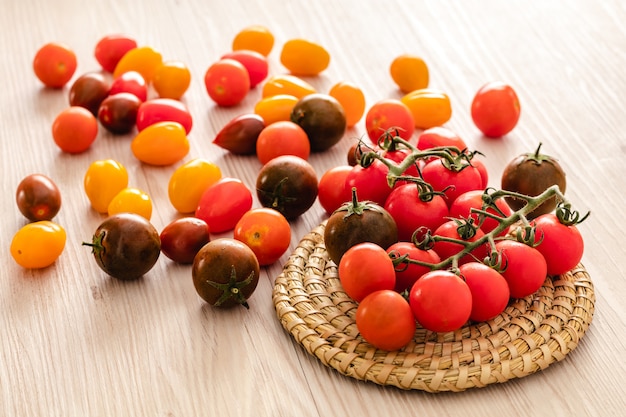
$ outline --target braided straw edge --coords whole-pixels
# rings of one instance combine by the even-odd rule
[[[390,352],[374,348],[361,338],[353,320],[357,305],[342,289],[337,274],[337,266],[328,258],[323,241],[325,221],[302,238],[275,281],[273,292],[273,300],[278,318],[285,330],[309,353],[326,365],[349,377],[382,385],[388,385],[407,390],[420,390],[430,392],[463,391],[530,375],[564,359],[568,353],[575,349],[591,323],[595,304],[594,288],[588,273],[582,265],[563,275],[546,279],[541,289],[526,298],[513,300],[503,313],[488,322],[469,324],[454,332],[434,333],[418,327],[414,340],[401,350]]]

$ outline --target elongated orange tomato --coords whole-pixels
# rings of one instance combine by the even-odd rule
[[[318,74],[325,70],[329,65],[330,61],[330,54],[323,46],[305,39],[292,39],[285,42],[281,51],[280,58],[281,63],[294,75],[309,76],[313,76]]]
[[[51,221],[45,220],[41,221],[29,223],[21,228],[14,236],[11,243],[10,250],[12,256],[17,263],[24,268],[31,269],[35,269],[44,268],[54,263],[64,250],[66,239],[66,233],[63,227]]]
[[[278,121],[286,121],[290,120],[291,113],[299,99],[295,96],[284,94],[279,94],[277,95],[263,98],[257,102],[254,108],[254,113],[260,116],[264,121],[266,126]]]
[[[342,106],[346,115],[346,123],[347,127],[352,127],[361,119],[364,114],[366,106],[365,96],[362,90],[357,86],[349,82],[339,82],[332,87],[329,92],[329,95],[335,98]]]
[[[316,92],[316,90],[312,85],[301,78],[290,74],[278,74],[280,75],[275,75],[268,79],[263,86],[262,93],[262,97],[264,98],[281,94],[286,94],[300,98]]]
[[[153,124],[147,127],[137,134],[131,143],[131,149],[135,157],[141,161],[150,165],[165,166],[178,162],[188,154],[190,147],[188,139],[184,128],[180,123],[168,121]]]
[[[113,73],[113,77],[116,78],[129,71],[135,71],[141,74],[146,82],[151,83],[158,67],[162,65],[163,61],[161,53],[148,46],[143,46],[129,50],[120,60],[117,64]]]
[[[429,83],[429,71],[427,65],[421,57],[410,54],[403,54],[395,58],[390,65],[390,74],[393,80],[401,91],[404,93],[408,93],[415,90],[427,88]]]
[[[194,212],[204,191],[210,186],[217,182],[222,176],[221,170],[218,165],[204,158],[196,158],[178,167],[171,176],[168,185],[168,197],[173,207],[180,213],[190,213]]]
[[[86,172],[84,178],[84,189],[87,196],[93,209],[100,213],[107,213],[108,207],[112,199],[122,190],[127,187],[129,178],[126,168],[118,161],[110,159],[98,160],[91,163]]]
[[[413,116],[416,128],[422,129],[426,129],[437,126],[440,126],[450,120],[452,113],[451,103],[447,94],[439,90],[426,88],[413,91],[405,95],[401,100],[410,110]]]

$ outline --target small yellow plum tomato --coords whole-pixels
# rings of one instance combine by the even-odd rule
[[[191,82],[191,73],[188,67],[183,62],[177,61],[165,61],[156,68],[152,82],[153,86],[160,98],[166,98],[178,100],[185,94]]]
[[[353,127],[361,119],[365,112],[366,104],[364,93],[359,87],[349,82],[339,82],[330,88],[329,95],[335,98],[343,107],[346,117],[346,123],[348,128]]]
[[[266,27],[261,25],[252,25],[244,28],[235,35],[232,44],[232,51],[241,50],[253,50],[265,56],[268,56],[274,45],[274,37],[270,30]]]
[[[173,207],[180,213],[193,213],[196,209],[202,195],[207,188],[217,182],[222,176],[221,170],[217,164],[203,158],[195,158],[178,167],[171,176],[168,185],[168,197]]]
[[[134,71],[139,72],[147,83],[151,83],[153,79],[157,69],[163,62],[161,53],[149,46],[142,46],[131,49],[126,53],[124,54],[115,67],[113,74],[115,79],[124,73],[130,71]]]
[[[429,71],[425,62],[421,57],[411,54],[403,54],[395,58],[390,65],[390,74],[393,80],[401,91],[406,94],[412,91],[427,88],[429,83]]]
[[[108,215],[110,216],[121,213],[132,213],[140,215],[149,221],[151,217],[153,208],[152,200],[146,192],[140,189],[133,187],[126,187],[116,194],[109,204],[108,209]]]
[[[179,122],[164,121],[153,124],[145,128],[137,134],[131,143],[131,149],[134,156],[142,162],[152,165],[159,166],[166,166],[171,165],[183,159],[189,152],[190,146],[185,129]]]
[[[266,126],[279,121],[290,121],[292,111],[299,99],[294,96],[286,94],[278,94],[276,95],[263,98],[256,103],[254,107],[254,113],[260,116],[263,120]]]
[[[64,152],[72,154],[78,154],[86,151],[96,139],[98,132],[98,122],[96,118],[90,111],[83,107],[77,106],[71,106],[60,112],[55,119],[52,126],[52,136],[57,146]]]
[[[280,63],[294,75],[307,76],[313,76],[317,75],[326,69],[330,63],[330,54],[322,45],[305,39],[296,38],[286,41],[283,45],[280,56]]]
[[[279,212],[270,208],[255,208],[245,213],[236,224],[234,231],[234,238],[246,244],[255,254],[261,266],[271,265],[277,261],[288,249],[291,241],[291,231],[289,221]]]
[[[33,65],[34,72],[37,77],[46,87],[55,88],[60,88],[67,84],[74,74],[77,67],[77,59],[75,53],[67,46],[60,43],[52,42],[44,45],[38,50],[34,58]]]
[[[90,202],[92,208],[99,213],[107,213],[110,202],[117,194],[128,186],[129,177],[126,168],[118,161],[111,159],[92,161],[85,174],[83,183],[85,192]]]
[[[290,74],[279,74],[271,76],[263,85],[262,92],[262,97],[264,98],[281,94],[293,96],[299,99],[306,95],[316,93],[316,89],[312,85],[301,78]]]
[[[414,119],[415,127],[419,129],[426,129],[437,126],[441,126],[450,120],[452,113],[451,103],[448,95],[442,91],[425,87],[424,89],[415,90],[402,97],[401,100],[410,110]]]
[[[62,253],[64,249],[66,241],[66,233],[63,227],[58,224],[48,220],[43,220],[27,224],[17,231],[12,240],[10,250],[12,256],[17,263],[24,268],[31,269],[38,269],[47,267],[54,263]]]

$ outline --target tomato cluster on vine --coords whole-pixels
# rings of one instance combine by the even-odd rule
[[[361,143],[355,148],[359,156],[357,165],[342,172],[346,186],[352,193],[352,201],[334,209],[327,223],[324,237],[329,256],[337,265],[338,276],[346,293],[357,302],[356,324],[365,340],[380,349],[400,349],[412,340],[417,325],[434,332],[450,332],[470,323],[491,320],[504,312],[511,299],[533,296],[549,277],[566,273],[576,267],[582,258],[584,245],[576,224],[583,220],[566,200],[557,183],[532,196],[486,187],[488,173],[473,164],[478,153],[454,146],[464,143],[456,136],[438,127],[439,137],[428,130],[421,134],[433,140],[426,146],[419,135],[417,146],[390,131],[385,132],[375,145]],[[540,208],[551,199],[558,201],[556,212],[543,213]],[[386,226],[371,227],[372,217],[385,218]],[[394,242],[381,234],[381,229],[397,231]],[[508,197],[524,202],[514,211],[507,202]],[[399,317],[392,333],[386,325],[394,320],[391,310]],[[406,319],[407,311],[412,313],[413,321]],[[359,182],[352,179],[358,174]]]

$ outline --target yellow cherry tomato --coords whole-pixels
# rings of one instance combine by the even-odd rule
[[[113,77],[117,78],[124,73],[131,71],[135,71],[141,74],[146,82],[148,83],[152,82],[156,70],[163,62],[161,53],[148,46],[143,46],[132,49],[122,56],[120,60],[117,64],[113,73]]]
[[[107,213],[109,204],[115,195],[128,186],[128,174],[126,168],[120,163],[112,159],[93,161],[85,172],[84,181],[84,189],[93,209],[100,213]]]
[[[262,93],[262,98],[283,94],[294,96],[298,98],[301,98],[309,94],[316,93],[316,89],[310,84],[297,76],[286,74],[281,74],[270,77],[263,86]]]
[[[164,166],[173,164],[179,161],[189,153],[190,146],[185,129],[180,123],[171,121],[165,121],[149,125],[137,134],[131,143],[131,149],[135,157],[141,161],[151,165]]]
[[[180,213],[188,213],[195,212],[203,192],[211,185],[217,182],[222,176],[221,169],[215,164],[203,158],[196,158],[182,165],[176,169],[170,178],[168,186],[168,197],[173,207]]]
[[[284,94],[279,94],[277,95],[263,98],[257,102],[254,108],[254,113],[261,116],[266,126],[278,121],[286,121],[290,120],[290,116],[293,109],[299,99],[295,96]]]
[[[45,268],[55,262],[62,253],[64,249],[66,241],[66,233],[63,227],[51,221],[44,220],[27,224],[17,231],[12,240],[10,250],[12,256],[17,263],[24,268],[31,269]]]
[[[191,73],[189,69],[184,63],[177,61],[168,61],[164,62],[156,68],[152,82],[153,86],[160,98],[168,98],[177,100],[181,98],[187,90],[191,82]]]
[[[236,34],[233,40],[232,45],[233,51],[240,50],[250,50],[255,51],[265,56],[268,56],[274,45],[274,37],[270,30],[264,26],[260,25],[253,25],[246,27]]]
[[[416,128],[423,129],[427,129],[433,127],[440,126],[450,120],[452,113],[451,103],[448,95],[441,91],[433,89],[426,88],[413,91],[405,95],[401,100],[410,110],[413,116]]]
[[[132,213],[140,215],[150,221],[153,207],[151,198],[147,193],[140,189],[133,187],[126,187],[117,194],[111,201],[108,207],[108,214],[109,216],[120,213]]]
[[[288,69],[293,75],[310,76],[317,75],[327,68],[330,62],[330,54],[323,46],[305,39],[291,39],[284,43],[280,56],[280,61],[284,67]]]
[[[362,90],[357,86],[348,82],[339,82],[332,87],[329,92],[329,95],[335,98],[342,106],[344,110],[346,118],[346,123],[347,127],[352,127],[361,119],[365,111],[366,105],[365,96]]]
[[[424,60],[418,56],[410,54],[404,54],[395,58],[390,65],[390,74],[393,80],[403,93],[408,93],[412,91],[427,88],[429,83],[429,70]]]

